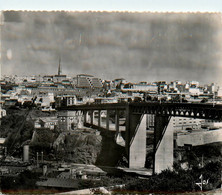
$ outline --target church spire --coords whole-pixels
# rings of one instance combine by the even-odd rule
[[[58,72],[59,77],[61,74],[61,58],[59,58],[59,61]]]

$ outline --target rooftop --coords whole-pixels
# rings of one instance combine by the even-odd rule
[[[73,179],[68,179],[52,178],[48,178],[44,181],[39,181],[35,184],[38,186],[53,187],[69,188],[76,188],[78,187],[78,183],[74,181],[77,181]]]

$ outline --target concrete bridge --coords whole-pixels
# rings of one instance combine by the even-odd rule
[[[102,127],[107,130],[112,130],[116,131],[116,135],[119,135],[120,131],[125,131],[125,146],[128,157],[129,165],[130,168],[141,168],[145,166],[146,156],[146,131],[147,127],[146,116],[148,115],[153,117],[154,121],[154,141],[153,172],[158,173],[165,169],[173,167],[173,125],[171,120],[171,116],[177,117],[188,117],[221,121],[222,119],[222,105],[207,104],[199,103],[171,103],[149,102],[139,102],[137,103],[125,103],[103,104],[89,104],[83,105],[63,106],[59,108],[59,110],[74,111],[82,111],[84,118],[84,124],[100,128]],[[105,111],[106,114],[105,119],[105,126],[102,121],[101,113]],[[115,125],[111,127],[111,118]],[[124,124],[120,125],[121,120],[124,120]]]

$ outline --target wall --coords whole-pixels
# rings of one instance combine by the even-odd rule
[[[220,130],[205,131],[205,132],[192,133],[184,135],[178,135],[177,138],[177,145],[180,146],[184,146],[184,144],[190,144],[194,146],[202,145],[207,144],[213,143],[216,142],[222,142],[222,129],[218,129]]]

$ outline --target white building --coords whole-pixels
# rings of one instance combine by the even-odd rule
[[[53,93],[44,93],[39,95],[38,95],[35,101],[35,104],[39,106],[43,109],[47,108],[51,108],[52,103],[53,103],[55,102],[54,95]]]
[[[51,130],[54,130],[57,125],[58,127],[58,118],[56,117],[42,117],[38,119],[37,119],[34,124],[34,127],[38,129],[39,128],[47,128]]]
[[[190,130],[200,129],[201,127],[201,126],[203,119],[197,119],[185,117],[172,117],[174,130],[177,132],[177,131]]]
[[[192,95],[198,95],[203,94],[203,90],[202,92],[200,88],[192,87],[190,87],[189,89],[189,93]]]
[[[215,129],[222,128],[222,122],[220,121],[208,120],[204,120],[202,124],[202,126],[210,129]]]
[[[158,90],[158,86],[153,84],[136,83],[135,83],[128,83],[123,86],[122,84],[121,90],[124,92],[140,92],[138,91],[145,92],[157,92]]]

